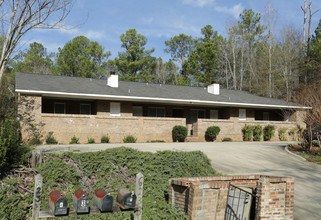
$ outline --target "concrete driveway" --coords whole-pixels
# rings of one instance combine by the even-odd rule
[[[187,143],[150,143],[118,144],[70,145],[40,146],[36,148],[49,152],[52,151],[78,151],[83,152],[104,150],[104,149],[122,146],[131,147],[143,151],[155,152],[161,150],[171,150],[188,151],[199,150],[205,153],[211,159],[212,165],[215,169],[227,175],[236,174],[264,174],[280,176],[290,176],[295,177],[295,206],[294,215],[296,220],[316,220],[321,218],[321,166],[313,164],[287,153],[284,149],[284,146],[292,142],[231,142],[197,143],[189,142]]]

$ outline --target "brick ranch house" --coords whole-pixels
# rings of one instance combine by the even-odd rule
[[[176,125],[182,125],[188,127],[188,136],[187,141],[205,141],[205,131],[210,126],[220,126],[221,132],[217,138],[218,142],[225,137],[229,137],[236,141],[242,141],[242,129],[245,124],[252,125],[274,125],[277,131],[280,127],[290,129],[298,126],[305,127],[302,119],[305,111],[303,107],[280,100],[257,96],[247,92],[224,89],[220,89],[218,84],[211,85],[206,88],[132,82],[118,81],[118,75],[112,75],[107,79],[95,79],[61,76],[20,73],[16,73],[16,86],[15,90],[18,95],[18,110],[21,123],[22,140],[27,141],[31,138],[36,126],[43,139],[49,134],[53,134],[59,143],[69,143],[74,135],[80,138],[80,143],[87,143],[88,138],[94,138],[98,143],[103,135],[108,135],[113,143],[121,142],[125,136],[132,135],[136,137],[138,142],[145,142],[155,140],[172,141],[172,128]],[[277,132],[272,140],[278,140]]]

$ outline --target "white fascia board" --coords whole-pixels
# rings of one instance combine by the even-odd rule
[[[198,104],[210,106],[216,105],[217,106],[227,106],[250,107],[265,108],[284,109],[290,109],[288,108],[297,109],[311,109],[311,107],[283,105],[256,104],[248,103],[225,102],[211,101],[195,100],[177,99],[163,98],[149,97],[127,96],[108,95],[96,94],[88,94],[76,93],[60,92],[44,91],[32,90],[16,89],[16,93],[28,94],[32,94],[43,95],[47,97],[75,98],[80,98],[84,99],[93,98],[103,100],[107,99],[110,100],[129,101],[152,102],[178,104],[187,104],[189,105]]]

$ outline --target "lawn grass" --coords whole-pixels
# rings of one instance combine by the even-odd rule
[[[297,145],[293,145],[289,146],[289,150],[294,153],[295,153],[304,158],[308,161],[321,165],[321,152],[319,147],[313,147],[311,150],[311,152],[307,152],[307,151],[303,144],[295,144]]]

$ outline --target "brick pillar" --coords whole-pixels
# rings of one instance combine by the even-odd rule
[[[22,141],[27,142],[34,136],[32,132],[33,132],[31,127],[36,127],[39,132],[41,133],[42,126],[41,124],[42,120],[41,116],[42,108],[42,100],[41,96],[25,95],[20,95],[18,101],[18,113],[20,120],[21,129]]]
[[[274,180],[274,178],[260,177],[258,184],[258,195],[260,196],[259,209],[259,219],[276,219],[278,220],[293,219],[293,215],[290,214],[291,210],[287,210],[286,206],[286,202],[287,196],[292,196],[287,194],[288,190],[287,189],[287,182],[280,180]],[[293,208],[292,211],[293,213]]]

